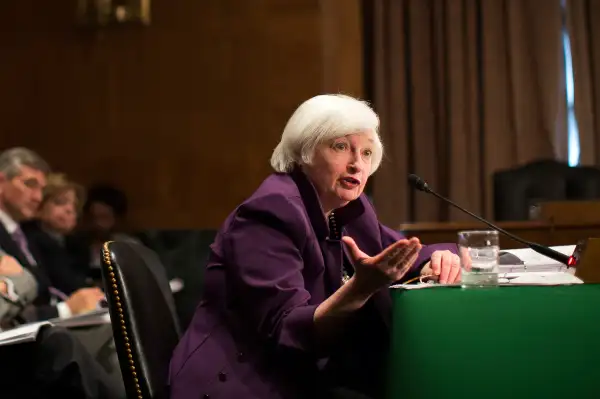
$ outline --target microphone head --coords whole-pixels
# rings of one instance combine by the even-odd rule
[[[423,179],[418,176],[414,174],[410,174],[408,178],[409,184],[414,188],[420,191],[429,192],[430,192],[430,190],[427,184]]]

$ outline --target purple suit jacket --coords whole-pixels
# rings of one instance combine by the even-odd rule
[[[329,239],[329,229],[314,187],[301,171],[297,170],[289,174],[274,174],[268,177],[252,196],[243,203],[228,217],[213,243],[206,271],[204,296],[189,327],[173,354],[170,369],[171,399],[223,398],[265,399],[276,398],[314,397],[336,378],[355,381],[371,367],[380,366],[384,363],[391,308],[391,302],[388,290],[380,290],[355,316],[337,342],[326,345],[316,340],[313,319],[315,308],[340,287],[346,247],[340,241]],[[355,240],[360,248],[369,255],[376,254],[403,236],[379,223],[372,205],[364,195],[335,212],[338,227]],[[414,268],[405,278],[415,275],[435,250],[449,249],[456,253],[456,244],[423,246]],[[376,383],[365,377],[367,386]]]

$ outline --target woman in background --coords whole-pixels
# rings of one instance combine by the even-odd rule
[[[378,133],[379,121],[374,111],[364,102],[343,95],[323,95],[307,100],[293,113],[270,160],[275,172],[227,218],[213,243],[206,271],[204,296],[192,322],[175,351],[170,364],[171,399],[224,398],[307,398],[330,397],[335,387],[344,387],[358,397],[381,397],[383,393],[391,306],[388,285],[425,273],[437,275],[441,283],[452,283],[461,279],[455,244],[424,246],[416,238],[408,239],[379,223],[374,208],[363,193],[366,182],[381,164],[383,149]]]
[[[54,287],[68,296],[80,288],[88,286],[90,282],[86,278],[84,265],[79,262],[70,243],[68,237],[77,225],[77,221],[85,196],[83,187],[71,181],[64,174],[54,173],[48,176],[46,185],[43,191],[43,197],[36,220],[24,224],[23,229],[39,253],[41,264],[45,269]]]

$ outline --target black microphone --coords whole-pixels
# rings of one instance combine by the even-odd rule
[[[511,233],[467,210],[450,200],[446,198],[429,188],[428,184],[420,177],[414,174],[410,174],[408,180],[410,185],[416,189],[435,196],[445,202],[489,226],[493,229],[509,237],[514,240],[523,244],[530,248],[534,251],[570,267],[569,261],[570,257],[553,249],[543,245],[527,241]]]

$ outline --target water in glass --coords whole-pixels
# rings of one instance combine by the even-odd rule
[[[459,233],[459,254],[461,259],[462,275],[462,287],[473,287],[498,286],[498,274],[499,268],[498,264],[499,246],[498,232],[494,231],[465,231]]]

